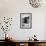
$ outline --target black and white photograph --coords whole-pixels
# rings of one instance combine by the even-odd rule
[[[32,13],[20,13],[20,28],[23,29],[32,29]]]

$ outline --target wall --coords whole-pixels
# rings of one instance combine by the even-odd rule
[[[17,40],[26,40],[29,39],[29,37],[32,37],[35,34],[37,35],[37,37],[39,40],[44,40],[45,39],[45,35],[46,34],[45,31],[46,29],[45,29],[45,15],[46,15],[45,11],[46,12],[46,9],[45,8],[32,8],[30,5],[28,0],[0,0],[0,15],[1,17],[6,16],[6,17],[13,17],[13,22],[12,22],[12,25],[10,31],[7,32],[10,33],[10,35],[12,35],[13,37],[16,38]],[[20,29],[20,13],[32,13],[32,29]],[[1,31],[1,33],[0,33],[1,35],[3,34],[1,34],[3,32]],[[2,36],[0,37],[0,39],[2,39]],[[45,33],[45,34],[44,33]]]

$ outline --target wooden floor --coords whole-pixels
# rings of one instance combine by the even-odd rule
[[[20,41],[12,42],[8,40],[9,41],[4,40],[0,40],[0,46],[21,46],[23,43],[24,45],[23,46],[46,46],[46,40],[42,41],[44,40],[40,41],[42,40],[38,41]]]
[[[5,41],[0,41],[0,46],[17,46],[15,45],[6,43]]]
[[[0,42],[0,46],[14,46],[16,45],[5,44],[4,42]]]

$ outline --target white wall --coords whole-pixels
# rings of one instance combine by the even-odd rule
[[[0,16],[3,16],[1,17],[5,16],[8,17],[6,16],[11,17],[13,17],[13,20],[12,25],[10,31],[8,31],[14,38],[15,36],[17,40],[26,40],[30,37],[31,37],[35,34],[36,34],[38,39],[41,40],[42,40],[46,39],[45,36],[46,33],[45,32],[46,28],[45,30],[45,23],[46,19],[45,21],[46,9],[44,8],[32,8],[30,5],[28,0],[0,0]],[[20,29],[20,13],[32,13],[32,29]],[[2,35],[1,38],[0,39],[2,39]],[[44,33],[45,33],[45,34],[44,35]]]

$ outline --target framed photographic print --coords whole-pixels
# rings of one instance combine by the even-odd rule
[[[20,28],[23,29],[32,29],[32,13],[20,13]]]

